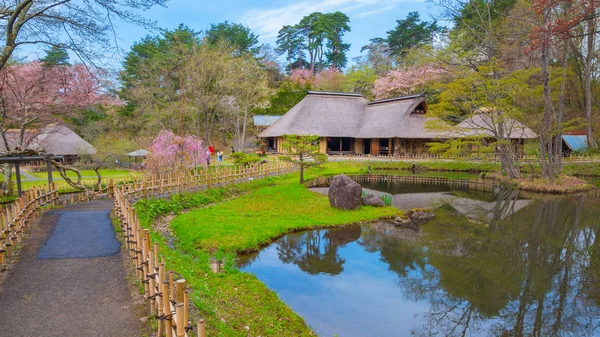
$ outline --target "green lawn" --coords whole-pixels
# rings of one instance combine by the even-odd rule
[[[141,176],[143,173],[120,169],[102,169],[100,171],[104,184],[110,179],[124,179]],[[26,190],[34,187],[47,188],[47,172],[31,172],[27,174],[44,180],[34,181],[26,181],[23,176],[22,189]],[[81,170],[82,178],[82,182],[87,185],[95,185],[97,181],[97,176],[93,170]],[[57,171],[52,172],[53,179],[58,189],[66,191],[74,190],[65,182]],[[67,176],[75,181],[76,177],[75,173],[68,171]],[[13,180],[16,189],[16,176],[13,175]]]
[[[189,282],[192,290],[190,297],[200,312],[200,316],[207,320],[207,334],[218,336],[315,336],[307,324],[252,274],[241,272],[233,266],[236,252],[254,250],[291,230],[327,226],[334,226],[371,220],[395,215],[399,211],[390,207],[381,208],[365,207],[355,211],[344,211],[330,208],[327,197],[310,191],[298,183],[298,173],[283,177],[274,177],[242,184],[232,187],[213,189],[199,193],[175,196],[169,200],[144,200],[136,203],[136,211],[144,227],[149,227],[158,214],[178,213],[185,209],[206,205],[175,217],[171,223],[176,245],[172,249],[165,243],[165,238],[154,232],[152,237],[161,245],[161,254],[165,255],[168,269],[176,271]],[[226,263],[224,272],[216,274],[209,271],[209,262],[211,258],[224,259]],[[310,170],[309,175],[316,175],[315,170]],[[329,172],[340,169],[334,166]]]
[[[135,171],[131,171],[122,169],[101,169],[100,172],[103,178],[109,179],[112,178],[118,178],[125,177],[131,175],[139,175],[139,173]],[[96,174],[94,170],[81,170],[80,172],[83,178],[96,178]],[[47,172],[30,172],[29,174],[36,177],[44,179],[48,178]],[[54,179],[62,179],[59,172],[53,170],[52,175]],[[70,178],[76,178],[76,174],[74,172],[68,171],[66,175]]]
[[[330,207],[328,198],[307,189],[302,185],[294,183],[283,183],[270,186],[263,187],[247,195],[216,205],[198,209],[176,217],[171,223],[171,227],[180,241],[183,248],[188,251],[199,249],[210,251],[221,249],[228,251],[248,251],[257,249],[260,245],[265,244],[291,230],[303,229],[318,226],[332,226],[365,221],[384,216],[393,216],[397,212],[392,208],[385,208],[363,207],[357,211],[345,211]]]

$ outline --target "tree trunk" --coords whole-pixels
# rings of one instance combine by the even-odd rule
[[[567,41],[564,41],[563,52],[561,63],[561,66],[563,70],[561,85],[560,89],[559,108],[557,118],[557,132],[555,136],[554,142],[554,149],[556,153],[555,172],[560,175],[562,172],[562,158],[563,154],[562,147],[562,121],[564,112],[565,100],[565,90],[567,74],[567,66],[568,58],[567,60],[568,46]]]
[[[304,182],[304,168],[303,155],[301,151],[299,154],[300,176],[300,184],[303,184]]]
[[[586,128],[587,139],[589,148],[597,148],[597,146],[593,136],[592,115],[592,90],[591,86],[592,68],[592,62],[594,51],[595,29],[595,18],[592,17],[587,20],[587,52],[585,62],[584,76],[585,86],[585,117],[587,125]]]
[[[549,53],[549,47],[547,44],[543,46],[541,55],[543,90],[543,99],[544,103],[541,129],[539,138],[540,140],[540,162],[542,169],[542,174],[544,178],[549,178],[553,183],[555,178],[553,163],[554,160],[552,151],[547,151],[548,144],[552,139],[552,125],[551,121],[552,107],[550,96],[549,77],[548,70],[550,54]],[[546,9],[543,14],[543,20],[542,25],[545,25],[548,19],[549,14],[549,10]]]
[[[2,189],[3,195],[8,196],[12,196],[14,193],[14,191],[12,179],[12,170],[13,164],[7,163],[3,164],[4,174],[4,180],[2,185]]]

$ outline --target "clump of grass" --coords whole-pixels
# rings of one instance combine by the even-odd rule
[[[392,201],[393,199],[392,195],[388,194],[383,194],[381,197],[382,200],[386,206],[390,206],[392,205]]]

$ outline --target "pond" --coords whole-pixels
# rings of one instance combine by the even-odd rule
[[[382,222],[366,225],[306,231],[286,235],[257,253],[241,257],[238,262],[241,269],[254,274],[273,290],[321,336],[524,336],[600,336],[600,240],[595,238],[600,232],[600,200],[587,196],[549,197],[532,200],[523,199],[516,191],[499,189],[492,193],[453,189],[446,186],[398,186],[394,184],[361,183],[367,189],[394,194],[394,204],[402,208],[402,202],[411,202],[410,194],[422,202],[430,195],[437,218],[422,226],[419,232]]]

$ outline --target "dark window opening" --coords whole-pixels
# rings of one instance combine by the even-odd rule
[[[277,138],[273,137],[269,138],[268,139],[268,151],[276,151],[277,149]]]
[[[389,139],[385,138],[383,139],[379,139],[380,155],[388,155],[389,153]]]
[[[366,154],[370,154],[371,152],[371,139],[364,139],[363,142],[363,153]]]
[[[327,137],[327,152],[330,153],[353,152],[354,139],[346,137]]]

